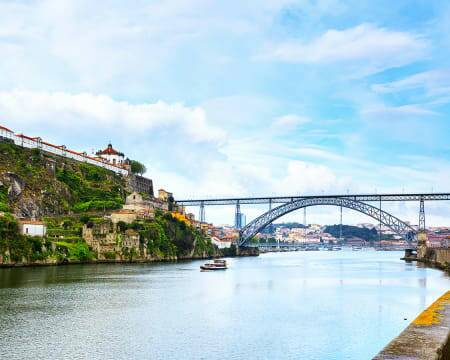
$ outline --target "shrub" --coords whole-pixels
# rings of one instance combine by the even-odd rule
[[[109,252],[104,252],[103,255],[105,258],[105,259],[114,260],[116,257],[116,253],[113,251],[107,251]]]

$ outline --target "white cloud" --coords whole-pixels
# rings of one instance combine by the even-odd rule
[[[11,119],[18,127],[29,126],[38,127],[41,123],[51,127],[61,127],[65,129],[83,129],[96,128],[103,129],[107,132],[113,130],[118,132],[123,131],[136,134],[140,134],[159,129],[165,129],[169,130],[175,128],[194,142],[219,142],[224,140],[226,135],[223,130],[208,123],[203,109],[199,107],[187,107],[180,103],[168,104],[161,101],[154,103],[133,104],[123,101],[117,101],[108,96],[85,93],[79,94],[71,94],[60,92],[38,92],[14,90],[10,92],[0,92],[0,113],[4,119]]]
[[[346,157],[336,153],[319,147],[314,146],[306,146],[295,149],[295,153],[299,155],[326,160],[345,162],[352,162],[354,159]]]
[[[437,115],[437,113],[424,107],[420,105],[414,104],[409,104],[411,105],[394,106],[378,105],[368,106],[362,109],[361,113],[364,115],[377,116],[398,116],[402,117],[413,116],[424,116]]]
[[[362,24],[355,27],[342,30],[329,30],[320,36],[309,41],[300,41],[294,40],[281,43],[271,47],[264,55],[268,58],[294,63],[315,64],[358,63],[368,72],[379,71],[391,67],[404,65],[424,57],[428,46],[424,39],[417,35],[406,32],[388,30],[371,24]]]
[[[448,95],[450,92],[450,70],[433,70],[430,71],[418,73],[399,80],[386,83],[372,85],[372,90],[377,93],[383,94],[387,94],[408,91],[422,91],[427,98],[432,98],[432,104],[445,103],[449,101]]]
[[[311,120],[310,118],[293,114],[288,114],[275,118],[272,124],[272,128],[279,131],[286,132],[296,129],[298,126],[303,125],[310,122]]]
[[[323,165],[319,165],[297,160],[289,161],[287,168],[287,174],[274,184],[275,193],[306,194],[317,194],[335,192],[342,192],[350,183],[350,178],[339,178],[330,168]]]

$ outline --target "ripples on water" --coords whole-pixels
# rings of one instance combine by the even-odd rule
[[[369,359],[403,329],[423,309],[450,287],[450,279],[438,270],[420,267],[399,260],[400,252],[342,251],[338,252],[306,252],[266,254],[256,258],[231,259],[231,268],[224,272],[199,272],[200,262],[136,265],[80,265],[38,268],[0,269],[0,358],[17,359],[286,359]]]

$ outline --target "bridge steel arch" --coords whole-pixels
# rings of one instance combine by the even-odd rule
[[[417,234],[416,230],[409,225],[398,218],[372,205],[359,201],[346,198],[329,198],[320,197],[316,198],[305,198],[289,202],[272,209],[253,220],[240,230],[239,246],[243,246],[249,240],[265,227],[282,216],[296,210],[312,206],[319,206],[323,205],[340,206],[360,212],[373,218],[380,222],[405,239],[410,243],[415,239]]]

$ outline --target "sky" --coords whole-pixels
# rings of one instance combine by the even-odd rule
[[[104,148],[109,141],[127,156],[145,163],[157,190],[162,187],[173,192],[176,199],[207,197],[354,193],[375,192],[446,192],[450,190],[450,66],[450,5],[449,1],[409,0],[386,1],[354,0],[251,0],[245,1],[183,0],[150,1],[18,0],[0,0],[0,123],[15,131],[88,152]],[[431,225],[450,225],[450,203],[426,203],[427,223]],[[418,223],[418,204],[414,203],[387,204],[385,209],[404,220]],[[315,208],[308,211],[308,223],[337,223],[339,209]],[[207,208],[207,220],[219,223],[233,223],[233,208]],[[370,222],[369,218],[345,210],[344,223]],[[262,213],[263,208],[243,208],[248,220]],[[302,211],[281,219],[302,221]]]

